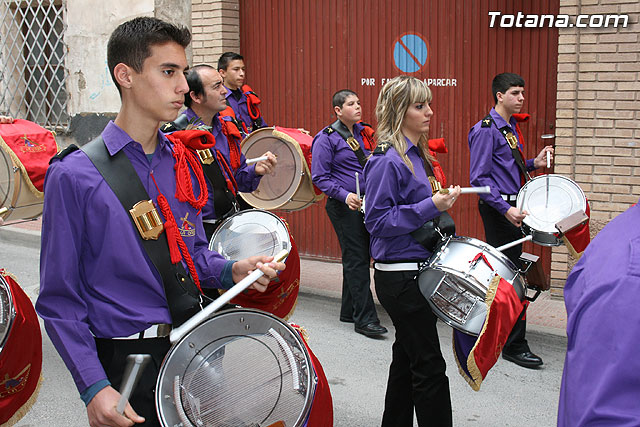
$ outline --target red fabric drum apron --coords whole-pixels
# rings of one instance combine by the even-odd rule
[[[242,142],[242,151],[247,159],[261,157],[266,151],[270,151],[277,156],[277,165],[274,172],[263,177],[257,189],[251,193],[240,193],[243,198],[251,205],[257,208],[271,210],[295,211],[303,209],[320,200],[325,196],[312,184],[310,168],[311,162],[311,146],[313,138],[309,135],[297,129],[274,127],[260,129],[253,132]]]
[[[37,398],[41,382],[42,360],[42,341],[40,328],[37,316],[31,301],[11,275],[0,269],[0,425],[12,425],[18,422],[29,410]]]
[[[0,220],[29,219],[36,218],[42,214],[44,177],[51,157],[57,153],[58,149],[53,133],[30,121],[17,119],[11,124],[0,124]]]

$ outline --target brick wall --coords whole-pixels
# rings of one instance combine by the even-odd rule
[[[192,48],[194,65],[204,63],[215,66],[220,55],[227,51],[239,52],[240,45],[239,34],[239,0],[192,0],[192,27],[193,37]]]
[[[629,25],[625,28],[562,28],[559,33],[555,172],[573,179],[585,192],[590,201],[592,237],[602,229],[606,223],[638,200],[640,196],[640,27],[637,20],[640,13],[640,2],[636,0],[560,0],[560,14],[575,16],[581,14],[629,14]],[[552,295],[561,296],[566,277],[576,262],[564,246],[553,248],[551,270]]]

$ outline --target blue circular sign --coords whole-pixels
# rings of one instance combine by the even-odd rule
[[[399,38],[394,45],[394,59],[396,67],[403,72],[412,73],[421,69],[427,61],[428,51],[426,42],[419,36],[415,34],[406,34]]]

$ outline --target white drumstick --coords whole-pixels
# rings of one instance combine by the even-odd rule
[[[183,323],[180,327],[172,330],[170,334],[170,339],[171,343],[175,343],[185,336],[190,331],[208,318],[237,295],[241,293],[264,274],[260,269],[256,269],[246,277],[236,284],[222,295],[216,299],[210,304]],[[274,262],[280,262],[290,253],[286,250],[282,250],[274,256]]]
[[[506,244],[496,248],[499,251],[503,251],[519,244],[528,241],[532,240],[533,236],[529,235],[527,236],[512,242]]]
[[[268,160],[268,156],[264,155],[256,158],[246,159],[246,164],[248,165],[256,163],[261,161]]]
[[[483,194],[481,193],[487,194],[491,192],[490,187],[488,186],[483,186],[479,187],[467,187],[461,188],[461,194]],[[438,191],[442,194],[448,194],[450,190],[447,188],[443,188]]]
[[[360,189],[359,180],[359,176],[358,172],[355,172],[356,190],[356,194],[359,201],[360,199]]]
[[[547,151],[546,154],[547,168],[550,168],[551,166],[551,158],[550,158],[551,156],[549,151]]]
[[[145,365],[151,358],[151,354],[132,354],[127,357],[130,369],[123,382],[124,385],[121,392],[121,396],[116,407],[118,414],[123,414],[127,402],[140,376]]]

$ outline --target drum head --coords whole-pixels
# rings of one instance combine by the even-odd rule
[[[257,189],[251,193],[241,193],[243,198],[252,206],[263,209],[276,209],[288,202],[296,192],[301,181],[303,173],[303,158],[300,148],[288,141],[273,136],[274,128],[263,128],[251,133],[242,143],[242,151],[247,159],[262,156],[266,151],[270,151],[277,156],[277,165],[273,173],[263,176]]]
[[[299,335],[287,324],[264,312],[243,309],[224,311],[198,326],[170,349],[161,367],[156,389],[156,403],[158,415],[164,426],[266,426],[270,425],[301,426],[307,418],[314,395],[316,379],[310,357]]]
[[[572,180],[563,176],[555,174],[548,174],[535,177],[524,185],[517,196],[517,206],[529,213],[522,222],[530,228],[547,233],[557,233],[556,223],[574,213],[580,211],[586,211],[586,198],[581,188]]]
[[[274,256],[283,249],[290,250],[291,246],[288,230],[284,222],[277,216],[271,212],[255,209],[236,213],[223,222],[214,232],[210,241],[209,249],[216,251],[228,260],[239,260],[258,255]]]
[[[10,288],[5,279],[0,274],[0,353],[2,352],[11,328],[15,314],[13,306],[13,300]]]

